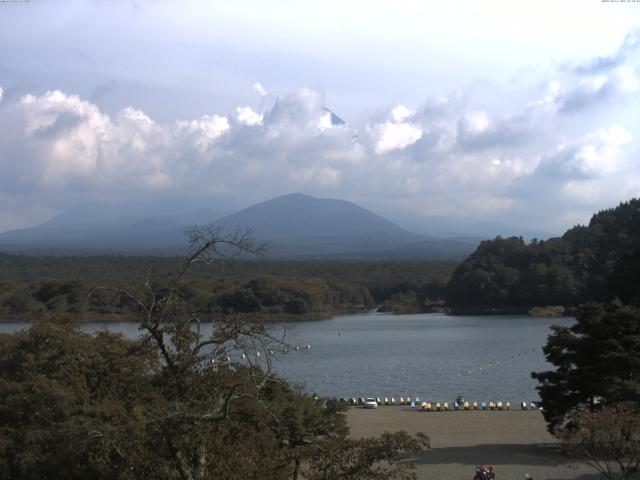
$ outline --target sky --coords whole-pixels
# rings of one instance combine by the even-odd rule
[[[0,232],[37,224],[78,205],[145,203],[159,214],[168,209],[206,206],[227,212],[291,192],[352,201],[391,218],[441,217],[502,222],[557,233],[576,224],[588,222],[592,213],[640,195],[640,2],[610,2],[599,0],[425,2],[414,0],[269,0],[201,1],[35,0],[0,4]],[[345,122],[332,121],[329,110]]]

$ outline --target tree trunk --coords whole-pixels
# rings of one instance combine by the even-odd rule
[[[294,468],[292,476],[292,480],[298,480],[299,478],[300,464],[300,460],[297,456],[294,460]]]

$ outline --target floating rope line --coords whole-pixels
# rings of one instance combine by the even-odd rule
[[[515,353],[509,357],[506,357],[500,360],[491,361],[486,364],[487,369],[501,365],[507,365],[509,360],[513,360],[519,357],[522,357],[536,352],[539,348],[532,348]],[[457,375],[459,377],[472,375],[472,374],[483,371],[484,364],[469,368],[464,368],[459,371]]]

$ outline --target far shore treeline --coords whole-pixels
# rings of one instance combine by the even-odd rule
[[[188,282],[181,286],[180,295],[201,313],[254,315],[267,320],[316,319],[343,313],[370,311],[375,308],[403,313],[420,312],[439,307],[445,294],[445,287],[457,263],[451,262],[407,261],[362,262],[358,261],[299,261],[237,260],[221,263],[196,265]],[[138,284],[150,278],[159,283],[182,263],[183,258],[114,256],[36,257],[0,253],[0,321],[33,320],[52,314],[59,314],[79,320],[119,321],[131,318],[130,306],[123,300],[113,301],[113,295],[100,287],[112,288]]]
[[[594,214],[588,226],[576,226],[560,237],[526,243],[521,237],[501,238],[485,241],[463,263],[417,260],[340,261],[336,260],[279,261],[271,260],[228,260],[221,264],[198,265],[180,293],[199,313],[236,314],[268,320],[320,319],[343,313],[365,312],[376,308],[381,311],[411,313],[450,311],[457,314],[531,313],[545,315],[572,314],[579,305],[589,301],[606,301],[616,297],[627,303],[637,303],[640,298],[640,201],[633,199],[614,208]],[[140,256],[28,256],[0,253],[0,321],[31,320],[58,313],[79,320],[128,320],[131,307],[121,300],[115,302],[103,287],[134,285],[149,278],[159,282],[180,264],[181,258]]]

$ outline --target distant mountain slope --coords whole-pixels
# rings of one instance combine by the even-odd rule
[[[14,252],[60,254],[122,253],[127,254],[180,254],[186,247],[185,227],[197,223],[213,223],[230,232],[240,229],[250,229],[258,242],[269,242],[267,256],[271,258],[322,258],[405,259],[409,258],[454,260],[463,258],[474,249],[478,241],[463,239],[432,239],[425,235],[417,235],[366,209],[348,201],[316,198],[298,193],[278,197],[246,208],[234,214],[215,220],[210,210],[205,209],[179,214],[141,217],[137,209],[101,209],[90,205],[66,212],[39,226],[0,234],[0,249]]]
[[[616,296],[635,302],[640,300],[640,272],[637,268],[640,257],[640,199],[633,199],[614,208],[597,213],[592,218],[588,226],[578,226],[569,230],[561,237],[527,244],[517,237],[501,238],[482,242],[475,252],[456,269],[447,287],[447,303],[456,309],[485,310],[524,311],[536,306],[558,305],[572,307],[590,300],[603,300]]]
[[[297,193],[275,198],[252,206],[214,222],[227,228],[250,227],[259,239],[276,241],[285,240],[289,241],[302,240],[346,238],[355,239],[369,239],[375,242],[379,240],[398,242],[404,242],[419,239],[421,237],[400,227],[386,219],[356,204],[342,200],[332,199],[321,199]]]
[[[188,225],[211,222],[220,216],[219,212],[205,208],[201,208],[187,212],[166,214],[160,213],[157,217],[145,216],[144,209],[133,206],[108,207],[97,205],[88,205],[68,210],[42,224],[33,227],[0,233],[0,249],[11,251],[60,254],[125,253],[176,253],[178,248],[184,248],[186,241],[184,230]]]

